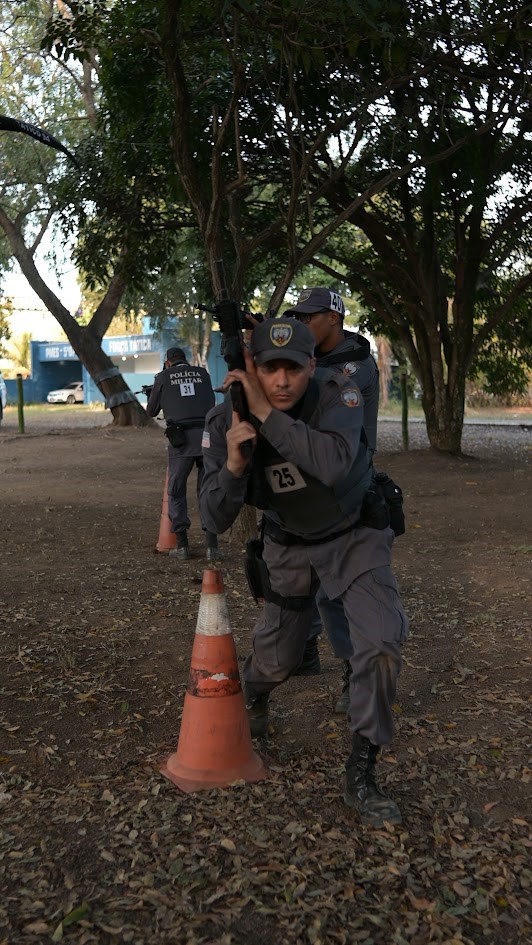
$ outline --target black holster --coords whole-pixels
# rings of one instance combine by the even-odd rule
[[[166,424],[165,435],[168,439],[171,445],[176,448],[183,446],[186,441],[186,433],[182,426],[171,420],[167,420]]]
[[[383,530],[390,526],[390,515],[388,507],[379,487],[374,480],[370,488],[365,496],[361,507],[360,516],[356,524],[357,527],[366,527],[379,530]]]
[[[262,599],[276,604],[283,609],[301,611],[308,609],[311,605],[314,598],[308,595],[297,597],[293,596],[284,597],[276,593],[271,587],[267,565],[262,556],[264,544],[262,539],[252,539],[246,543],[246,550],[245,573],[251,593],[257,604]]]
[[[363,526],[380,530],[391,527],[396,537],[405,533],[405,519],[403,507],[403,496],[401,488],[384,472],[375,472],[373,482],[364,499],[359,520],[356,526]]]
[[[405,533],[405,517],[403,505],[403,494],[401,488],[384,472],[377,472],[375,476],[376,483],[386,503],[388,509],[390,520],[390,525],[396,537]]]
[[[259,539],[253,539],[246,542],[246,546],[245,573],[250,591],[256,603],[264,598],[262,569],[265,565],[262,556],[263,542]]]

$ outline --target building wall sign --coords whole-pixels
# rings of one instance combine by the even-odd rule
[[[102,340],[102,347],[105,353],[111,356],[125,356],[143,353],[159,352],[161,348],[160,343],[154,343],[153,336],[125,336],[107,337]],[[40,343],[38,347],[38,358],[42,362],[73,360],[78,360],[73,348],[69,343]]]
[[[77,360],[77,356],[70,344],[43,344],[39,345],[39,360],[44,361],[73,360]]]
[[[103,339],[103,349],[110,355],[131,355],[141,353],[155,351],[152,336],[126,336],[124,337],[111,337]],[[159,344],[156,349],[159,350]]]

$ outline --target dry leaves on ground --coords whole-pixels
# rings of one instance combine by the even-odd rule
[[[342,775],[349,742],[344,720],[332,712],[340,681],[339,666],[322,640],[322,675],[291,680],[272,699],[272,735],[265,746],[270,780],[184,796],[159,773],[159,764],[176,745],[198,605],[203,558],[180,564],[152,553],[164,475],[151,435],[92,433],[38,438],[39,463],[29,442],[3,443],[4,529],[1,570],[9,583],[0,595],[0,639],[4,668],[0,689],[0,944],[9,945],[52,942],[211,945],[524,945],[531,940],[529,799],[529,661],[526,614],[529,549],[523,525],[527,477],[526,451],[516,448],[510,477],[505,456],[454,461],[422,452],[381,456],[381,463],[405,488],[410,531],[396,546],[396,568],[412,626],[396,710],[397,736],[381,762],[382,781],[404,811],[404,826],[377,831],[363,830],[342,802]],[[239,658],[247,653],[256,610],[244,585],[241,550],[225,537],[222,569]]]

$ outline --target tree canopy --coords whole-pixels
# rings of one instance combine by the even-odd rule
[[[357,209],[335,244],[329,242],[329,272],[336,256],[353,291],[358,291],[373,316],[371,323],[402,343],[423,391],[423,403],[432,445],[455,451],[460,447],[466,374],[483,368],[489,371],[495,390],[507,384],[522,388],[530,358],[517,352],[527,341],[525,313],[532,299],[531,248],[532,197],[531,192],[530,26],[522,4],[507,4],[502,12],[497,3],[455,4],[430,4],[436,39],[434,54],[441,65],[429,83],[411,81],[391,95],[391,105],[378,137],[365,142],[358,158],[330,198],[336,207],[344,206],[361,187],[361,174],[378,175],[391,140],[405,156],[414,152],[427,158],[425,166],[412,171]],[[460,148],[442,160],[432,161],[449,140],[462,140]],[[445,18],[452,13],[452,30],[445,30]],[[418,17],[422,4],[414,8]]]
[[[100,101],[75,149],[82,175],[66,171],[54,189],[64,231],[75,241],[75,255],[93,288],[119,276],[133,298],[170,299],[179,273],[191,272],[200,297],[218,291],[215,260],[224,255],[237,299],[249,300],[257,286],[273,285],[269,306],[276,312],[295,277],[313,263],[335,280],[341,275],[365,303],[373,323],[402,341],[422,386],[429,435],[434,447],[460,449],[465,379],[514,314],[529,290],[530,138],[530,4],[429,0],[413,4],[394,0],[330,1],[155,0],[87,3],[59,2],[42,45],[67,69],[98,69]]]
[[[41,48],[50,6],[40,0],[31,0],[23,5],[12,3],[2,6],[0,24],[3,39],[1,65],[0,112],[36,127],[37,134],[19,135],[8,120],[2,128],[2,169],[0,189],[0,272],[17,261],[25,278],[62,327],[76,353],[102,391],[117,423],[147,422],[145,413],[127,387],[120,373],[102,349],[101,340],[117,310],[127,282],[126,261],[129,247],[125,241],[109,273],[101,301],[88,325],[80,325],[41,275],[38,253],[46,238],[52,235],[50,257],[64,256],[70,241],[74,246],[79,233],[61,226],[65,187],[76,188],[80,168],[65,167],[65,158],[58,159],[58,152],[42,145],[49,143],[48,134],[57,139],[65,152],[72,152],[94,124],[97,110],[96,61],[92,51],[87,52],[82,62],[65,63],[60,57]],[[60,15],[71,22],[72,15],[66,4],[58,3]]]

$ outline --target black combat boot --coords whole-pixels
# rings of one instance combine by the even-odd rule
[[[363,824],[377,828],[382,827],[385,822],[393,824],[401,824],[402,818],[399,809],[393,800],[387,797],[380,789],[376,781],[375,768],[379,747],[374,745],[367,739],[355,733],[353,737],[353,748],[346,764],[346,790],[344,798],[346,804],[356,810]]]
[[[319,675],[321,672],[321,668],[318,645],[318,636],[314,635],[307,640],[300,665],[293,671],[292,675],[297,676],[306,676]]]
[[[188,560],[191,556],[186,532],[176,536],[177,540],[177,546],[169,551],[169,556],[184,560]]]
[[[335,712],[341,714],[347,714],[349,709],[350,699],[350,678],[352,674],[352,668],[349,660],[345,660],[342,678],[342,690],[335,706]]]
[[[218,539],[216,534],[208,531],[205,532],[206,550],[206,556],[209,561],[219,560],[222,556],[218,546]]]
[[[269,692],[258,693],[249,683],[244,683],[244,695],[248,720],[249,720],[251,736],[254,738],[266,736],[268,731],[268,708]]]

